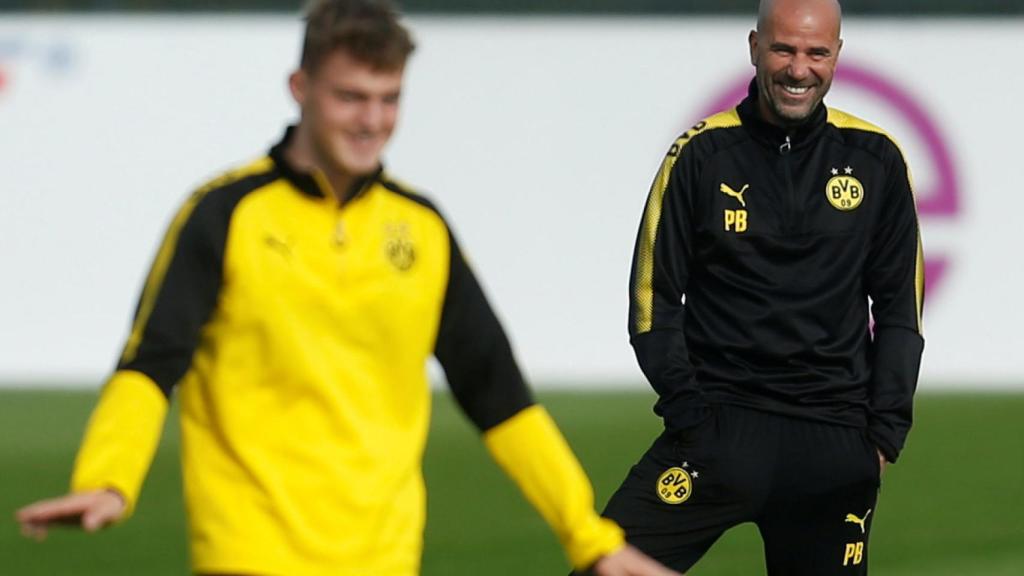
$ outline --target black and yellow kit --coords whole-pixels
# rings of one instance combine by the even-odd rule
[[[739,107],[707,118],[675,140],[650,191],[637,240],[632,269],[629,332],[640,366],[660,397],[655,408],[667,429],[634,468],[606,508],[606,515],[623,525],[631,542],[676,569],[687,570],[725,529],[743,522],[756,522],[764,538],[769,575],[808,576],[866,573],[866,544],[879,481],[878,449],[895,462],[911,425],[912,405],[922,350],[923,259],[909,171],[897,144],[879,128],[843,112],[819,105],[804,124],[787,130],[765,123],[759,116],[755,82]]]
[[[669,429],[682,429],[702,418],[709,404],[734,404],[787,415],[864,428],[890,461],[895,461],[911,425],[912,405],[922,350],[923,259],[909,172],[900,149],[883,130],[841,111],[819,105],[806,123],[789,133],[758,118],[755,84],[749,96],[735,109],[712,116],[681,136],[671,147],[649,195],[635,249],[631,280],[629,331],[640,366],[660,396],[657,409]]]
[[[531,399],[503,331],[443,218],[429,202],[379,173],[356,184],[345,203],[339,203],[322,177],[295,171],[283,158],[291,132],[268,156],[209,183],[190,197],[173,220],[149,274],[123,356],[92,417],[73,472],[73,491],[110,487],[122,492],[133,509],[157,442],[171,394],[176,388],[181,407],[182,461],[192,563],[198,573],[413,576],[418,573],[426,508],[421,463],[431,402],[425,363],[432,354],[438,357],[460,406],[480,430],[489,449],[553,527],[574,565],[582,567],[623,544],[621,529],[594,513],[591,486],[552,421]]]
[[[739,406],[723,404],[711,407],[709,416],[688,430],[663,433],[637,463],[607,505],[603,514],[625,528],[629,542],[663,563],[685,574],[728,529],[743,523],[754,522],[762,536],[767,576],[865,576],[868,568],[868,545],[880,482],[879,458],[870,440],[858,428],[786,416]]]

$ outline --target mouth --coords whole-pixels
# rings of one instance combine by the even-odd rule
[[[782,84],[782,90],[786,93],[793,96],[799,97],[804,95],[810,91],[810,86],[797,86]]]
[[[362,149],[373,148],[377,146],[379,142],[379,138],[374,134],[351,134],[347,137],[350,143],[357,148]]]

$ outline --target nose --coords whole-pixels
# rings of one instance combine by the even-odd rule
[[[365,105],[361,115],[362,123],[365,129],[372,131],[379,130],[383,124],[386,112],[384,103],[370,99]]]
[[[807,78],[811,73],[808,59],[803,54],[796,54],[790,61],[787,69],[787,73],[794,81],[801,81]]]

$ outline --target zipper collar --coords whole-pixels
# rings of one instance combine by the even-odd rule
[[[826,128],[828,115],[827,108],[823,102],[814,110],[806,121],[794,127],[784,128],[769,123],[762,119],[758,107],[759,93],[755,78],[748,85],[748,95],[737,107],[737,111],[744,126],[754,139],[781,154],[786,154],[794,150],[800,149],[812,143],[822,136]]]
[[[312,173],[300,171],[290,164],[285,157],[284,152],[294,135],[295,126],[289,126],[280,141],[270,149],[269,155],[282,176],[304,194],[318,198],[327,198],[332,195],[327,182],[321,183],[322,176],[318,177]],[[383,166],[379,165],[375,171],[367,175],[355,178],[349,189],[344,203],[348,203],[365,194],[372,186],[376,182],[380,180],[383,172]]]

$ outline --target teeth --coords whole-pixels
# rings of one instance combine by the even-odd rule
[[[785,86],[782,88],[789,93],[796,95],[800,95],[806,93],[809,89],[809,87]]]

